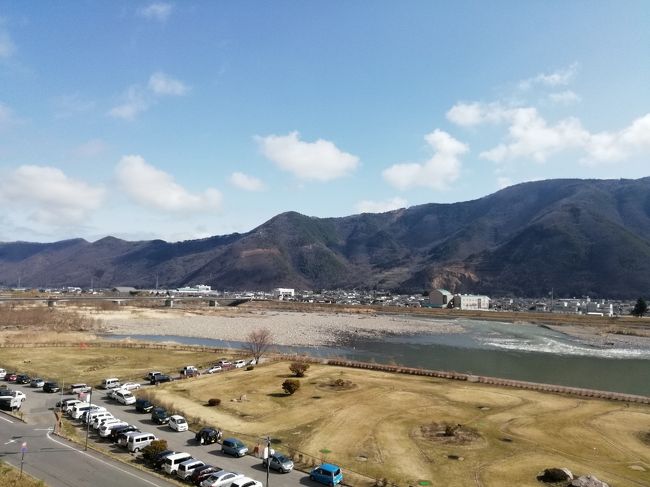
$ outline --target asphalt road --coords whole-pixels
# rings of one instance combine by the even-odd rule
[[[5,459],[14,465],[19,465],[21,440],[28,435],[35,435],[39,440],[34,447],[45,450],[39,455],[44,456],[51,455],[54,459],[53,451],[67,460],[64,465],[58,464],[56,459],[40,466],[36,450],[26,456],[25,470],[54,487],[61,485],[76,486],[88,485],[87,481],[80,483],[62,483],[62,479],[73,474],[75,479],[93,478],[93,484],[101,486],[118,485],[118,481],[115,475],[111,476],[109,467],[105,467],[107,483],[102,483],[93,472],[99,463],[97,454],[86,456],[84,452],[74,452],[65,441],[65,446],[57,444],[54,440],[62,442],[59,438],[47,438],[47,431],[41,431],[54,423],[51,408],[61,398],[60,394],[48,394],[29,387],[11,384],[11,388],[22,390],[27,396],[23,409],[31,424],[20,426],[15,419],[13,425],[0,420],[0,436],[1,444],[11,440],[14,435],[23,435],[5,447],[10,453],[0,458]],[[153,433],[159,438],[167,440],[170,449],[188,453],[207,464],[213,465],[232,472],[241,473],[261,482],[266,486],[266,469],[262,467],[261,460],[249,455],[238,459],[221,453],[219,444],[199,445],[194,439],[194,432],[175,432],[166,425],[157,425],[152,422],[149,414],[136,413],[134,406],[124,406],[106,398],[105,391],[96,388],[92,395],[92,403],[102,405],[116,417],[139,427],[140,431]],[[268,487],[322,487],[322,485],[310,480],[307,474],[297,471],[284,474],[271,470]],[[156,477],[149,478],[145,471],[134,470],[142,480],[131,477],[125,485],[171,485]],[[100,438],[91,428],[90,440],[107,446],[116,454],[127,456],[126,450]],[[129,476],[132,469],[123,464],[124,475]],[[56,478],[57,482],[48,481],[48,471],[50,477]],[[107,457],[101,456],[101,460],[112,463]],[[28,470],[27,465],[28,456],[32,470]],[[31,437],[27,444],[31,450]],[[79,426],[81,432],[86,431]]]
[[[24,471],[32,476],[44,480],[49,487],[84,487],[91,485],[102,487],[109,487],[117,485],[145,487],[159,486],[164,487],[174,485],[162,479],[96,453],[80,451],[77,446],[50,434],[50,428],[53,422],[53,412],[45,411],[30,413],[30,423],[26,424],[4,413],[0,413],[0,460],[20,468],[23,445],[26,443],[26,452],[24,456]],[[44,393],[31,392],[25,405],[28,410],[27,402],[31,397],[45,395]],[[44,403],[44,397],[37,402]]]

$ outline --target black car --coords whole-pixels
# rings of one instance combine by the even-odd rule
[[[60,390],[58,383],[51,381],[46,381],[43,387],[43,391],[45,392],[52,393],[59,392]]]
[[[154,407],[151,411],[151,420],[159,424],[164,424],[168,422],[170,416],[164,408],[160,407]]]
[[[18,384],[28,384],[31,382],[31,378],[28,375],[24,374],[17,374],[15,382]]]
[[[195,469],[189,479],[189,481],[195,485],[199,486],[201,482],[214,473],[223,470],[219,468],[209,465],[204,465]]]
[[[109,437],[110,441],[114,442],[114,443],[118,441],[119,436],[123,433],[125,434],[131,432],[138,432],[140,431],[136,426],[132,425],[123,426],[112,429]]]
[[[173,380],[170,376],[162,374],[157,374],[150,379],[150,384],[152,385],[156,385],[160,383],[169,382]]]
[[[195,435],[195,439],[198,443],[203,444],[210,444],[218,442],[222,436],[222,432],[217,429],[209,427],[205,427],[198,431]]]
[[[178,453],[178,452],[171,450],[164,450],[156,455],[151,463],[152,467],[155,469],[161,469],[163,464],[168,456]]]
[[[154,407],[154,406],[149,400],[145,399],[137,399],[135,403],[135,407],[136,411],[143,413],[149,413]]]

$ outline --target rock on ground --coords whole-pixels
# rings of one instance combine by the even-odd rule
[[[609,487],[609,484],[605,483],[606,482],[601,481],[595,477],[590,475],[581,476],[573,480],[569,485],[571,487]]]
[[[542,482],[553,483],[564,481],[573,480],[574,477],[571,471],[567,468],[547,468],[537,476],[537,479]]]

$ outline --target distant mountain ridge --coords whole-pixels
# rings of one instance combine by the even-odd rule
[[[553,289],[558,296],[637,297],[650,291],[650,177],[636,180],[550,180],[518,184],[477,200],[450,204],[426,204],[379,214],[362,214],[339,218],[314,218],[291,212],[280,214],[247,233],[172,243],[159,240],[131,242],[109,237],[91,243],[79,238],[52,243],[0,242],[0,285],[16,286],[18,275],[27,287],[47,287],[69,285],[105,287],[121,285],[153,287],[158,275],[160,286],[174,287],[194,283],[207,283],[218,289],[243,290],[291,287],[302,289],[337,288],[373,288],[418,292],[437,286],[460,292],[481,292],[493,295],[541,296]]]

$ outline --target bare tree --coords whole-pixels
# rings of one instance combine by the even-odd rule
[[[256,363],[259,363],[260,359],[266,352],[272,343],[272,332],[267,328],[254,330],[248,334],[245,344],[245,349],[253,355]]]

